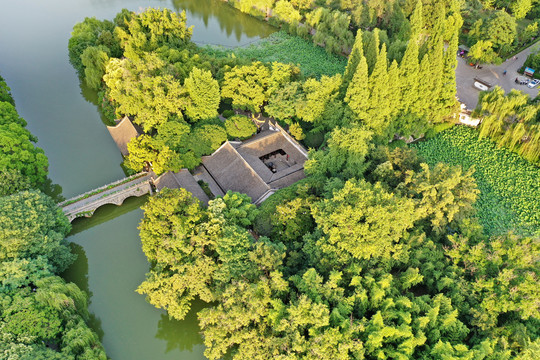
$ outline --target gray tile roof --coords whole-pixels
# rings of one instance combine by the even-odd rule
[[[266,130],[256,135],[248,141],[241,143],[226,142],[210,156],[203,157],[202,163],[210,175],[224,191],[231,190],[244,193],[251,197],[252,201],[256,202],[271,189],[277,189],[288,186],[304,177],[303,165],[307,158],[307,152],[302,148],[280,129],[280,131],[274,131]],[[289,156],[288,160],[282,159],[280,160],[286,168],[274,173],[264,164],[260,157],[281,149]]]
[[[227,141],[210,156],[203,157],[202,162],[204,166],[222,189],[235,191],[244,193],[251,197],[254,202],[270,188],[246,161],[242,157],[231,144]]]
[[[190,192],[193,196],[199,199],[203,204],[207,205],[209,200],[208,196],[204,192],[200,186],[191,174],[188,169],[182,169],[178,172],[174,173],[169,171],[170,172],[165,173],[155,180],[154,183],[158,191],[166,187],[171,189],[178,188],[183,188]]]
[[[128,142],[133,138],[134,138],[142,134],[126,115],[122,120],[118,121],[116,126],[107,126],[107,128],[114,141],[118,147],[123,156],[127,156],[129,153],[127,147]]]

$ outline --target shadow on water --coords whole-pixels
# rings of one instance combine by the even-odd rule
[[[85,250],[81,245],[71,242],[69,243],[72,253],[77,254],[77,259],[61,276],[68,282],[74,283],[87,294],[88,300],[88,305],[90,305],[93,294],[90,290],[89,286],[88,271],[89,270],[88,261]],[[101,320],[92,313],[90,313],[86,323],[96,332],[101,342],[104,335],[104,332],[101,325]]]
[[[103,124],[107,126],[111,126],[115,125],[113,121],[109,119],[104,115],[102,110],[100,106],[98,106],[99,99],[98,92],[87,85],[86,80],[79,78],[79,86],[81,90],[81,94],[86,101],[96,106],[98,113]]]
[[[165,340],[167,344],[166,349],[166,353],[174,350],[187,351],[192,351],[194,346],[202,344],[203,342],[198,323],[197,313],[201,310],[212,305],[197,300],[192,303],[191,311],[187,315],[184,320],[180,321],[169,318],[167,314],[162,314],[160,319],[158,322],[158,330],[155,336],[158,339]]]
[[[65,198],[62,194],[62,187],[58,184],[54,184],[51,179],[47,177],[44,184],[42,186],[42,192],[49,196],[57,203],[59,203],[65,200]]]
[[[126,199],[120,207],[112,204],[109,204],[102,206],[96,210],[92,217],[75,219],[72,223],[72,229],[69,236],[74,235],[101,224],[109,221],[130,212],[139,208],[145,203],[148,198],[148,195],[138,197],[131,197]]]

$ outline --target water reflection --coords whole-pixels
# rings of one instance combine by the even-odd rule
[[[72,229],[69,235],[72,236],[79,233],[109,221],[140,208],[148,199],[148,195],[138,197],[133,197],[127,198],[121,206],[117,206],[113,204],[109,204],[102,206],[95,211],[92,217],[75,219],[72,223]]]
[[[199,300],[192,303],[192,308],[184,320],[180,321],[169,318],[167,314],[162,314],[158,323],[158,330],[155,336],[158,339],[165,340],[167,345],[166,348],[166,353],[167,353],[173,350],[188,351],[193,351],[194,345],[203,345],[203,340],[201,335],[197,317],[197,313],[209,305]]]
[[[212,0],[172,0],[172,5],[176,11],[187,10],[188,24],[196,19],[201,20],[206,28],[219,27],[219,30],[215,29],[215,33],[225,32],[228,37],[234,34],[237,44],[229,47],[242,46],[254,40],[249,38],[244,43],[240,43],[243,36],[250,38],[266,37],[278,29],[257,19],[248,15],[244,14],[223,2]],[[206,38],[201,42],[195,41],[196,43],[203,44],[224,45],[218,44],[212,39]]]
[[[88,265],[88,258],[84,249],[81,245],[71,242],[70,241],[71,252],[77,255],[76,261],[61,276],[68,282],[73,282],[83,291],[87,294],[89,306],[91,304],[92,296],[93,294],[90,289],[88,275],[89,266]],[[96,332],[101,342],[104,335],[104,332],[102,328],[101,320],[94,314],[90,312],[88,322],[89,326]]]

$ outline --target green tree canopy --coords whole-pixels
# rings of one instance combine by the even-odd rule
[[[364,181],[357,181],[353,179],[346,182],[342,189],[335,190],[332,197],[316,205],[313,210],[313,216],[318,226],[327,237],[328,245],[320,244],[322,248],[337,254],[343,252],[357,259],[368,259],[372,257],[388,258],[400,254],[404,245],[399,242],[407,236],[407,230],[411,229],[416,218],[414,211],[414,203],[408,199],[403,199],[385,191],[380,184],[372,185]]]
[[[201,70],[195,67],[192,70],[189,76],[184,83],[185,88],[188,94],[188,98],[185,111],[187,116],[194,121],[214,118],[218,115],[217,111],[220,101],[220,92],[218,82],[214,79],[209,71],[205,70]]]
[[[47,175],[48,161],[42,150],[33,144],[38,140],[18,123],[9,123],[11,124],[0,125],[0,171],[6,171],[11,173],[18,172],[28,179],[32,186],[38,186],[44,183]]]
[[[240,115],[235,115],[225,120],[225,128],[229,137],[233,138],[246,139],[252,136],[256,132],[257,128],[251,119],[246,116]]]
[[[71,228],[70,224],[65,216],[50,197],[39,192],[40,191],[25,191],[12,195],[0,198],[0,261],[41,256],[46,257],[57,272],[63,271],[74,259],[64,238]]]
[[[148,132],[165,122],[170,118],[176,117],[181,119],[183,117],[181,109],[185,107],[186,101],[185,91],[178,80],[174,79],[172,75],[164,74],[159,71],[166,65],[155,53],[146,53],[139,59],[132,60],[127,58],[121,59],[112,58],[108,63],[104,80],[109,89],[110,97],[120,105],[116,110],[117,116],[124,115],[134,115],[136,123],[142,126],[144,131]]]

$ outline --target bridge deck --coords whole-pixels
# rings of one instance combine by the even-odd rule
[[[126,198],[133,196],[141,196],[151,192],[151,187],[150,183],[151,177],[148,173],[142,173],[134,176],[132,180],[128,178],[120,180],[87,193],[80,195],[76,198],[70,199],[59,204],[70,221],[78,217],[87,216],[91,216],[98,207],[107,204],[121,205]]]

